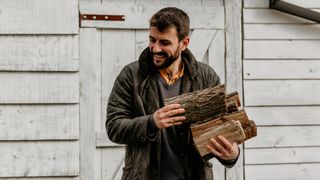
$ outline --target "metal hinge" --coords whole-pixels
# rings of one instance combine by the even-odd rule
[[[79,23],[81,27],[81,21],[85,20],[102,21],[125,21],[125,15],[114,15],[92,14],[83,14],[79,13]]]

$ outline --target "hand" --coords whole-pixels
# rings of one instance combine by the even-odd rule
[[[181,106],[180,104],[171,104],[166,106],[165,106],[160,109],[159,109],[153,114],[153,118],[157,127],[160,129],[161,129],[176,125],[181,125],[183,120],[187,119],[184,117],[186,116],[175,116],[177,115],[185,112],[185,111]]]
[[[206,146],[209,151],[211,152],[216,156],[224,160],[232,160],[238,157],[239,153],[239,151],[238,146],[236,142],[231,142],[222,136],[218,136],[218,138],[217,139],[211,138]]]

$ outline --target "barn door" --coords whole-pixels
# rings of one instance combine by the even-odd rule
[[[115,15],[117,20],[113,21],[109,20],[82,20],[80,31],[80,80],[81,84],[80,113],[80,122],[81,179],[85,180],[89,179],[96,180],[109,180],[120,179],[124,160],[124,146],[115,144],[109,141],[106,135],[105,128],[105,122],[107,101],[115,79],[122,68],[127,64],[137,59],[144,48],[148,47],[148,21],[152,14],[163,7],[170,6],[176,6],[186,11],[190,15],[192,33],[189,47],[197,59],[206,63],[213,67],[220,76],[223,83],[225,82],[226,73],[226,65],[225,60],[226,54],[225,33],[225,9],[223,0],[181,0],[171,1],[167,0],[149,1],[145,0],[137,1],[117,1],[113,0],[105,1],[79,1],[81,14],[91,14],[110,15]],[[225,180],[227,176],[224,168],[217,162],[214,161],[215,180]],[[233,179],[242,179],[235,175]]]

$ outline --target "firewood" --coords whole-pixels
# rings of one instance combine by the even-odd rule
[[[193,139],[199,152],[202,157],[211,152],[206,148],[206,146],[211,138],[216,138],[220,135],[221,135],[231,142],[237,142],[242,140],[245,139],[245,134],[243,130],[239,121],[230,120],[223,123],[214,127],[208,131],[206,131],[203,133],[201,133],[196,136],[193,135]]]

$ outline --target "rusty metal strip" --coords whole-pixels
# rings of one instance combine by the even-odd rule
[[[80,21],[85,20],[90,20],[107,21],[125,21],[125,16],[123,15],[109,15],[93,14],[80,14],[79,19],[80,17]]]

